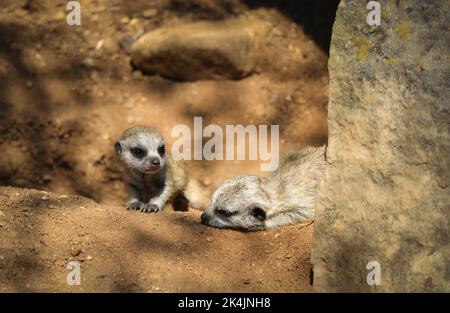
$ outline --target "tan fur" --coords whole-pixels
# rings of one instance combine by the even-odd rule
[[[167,157],[168,161],[167,160],[168,168],[168,175],[171,175],[172,179],[174,183],[174,190],[184,191],[186,187],[188,181],[184,165],[182,161],[177,161],[173,160],[170,154],[171,153],[167,153]]]

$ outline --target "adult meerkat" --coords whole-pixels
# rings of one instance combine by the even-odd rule
[[[213,193],[211,204],[207,210],[200,216],[203,224],[219,228],[231,228],[248,231],[264,230],[276,227],[308,221],[313,219],[315,207],[316,192],[325,167],[325,146],[319,147],[309,147],[287,155],[284,161],[277,170],[266,177],[262,177],[254,175],[241,175],[227,181]]]
[[[158,212],[163,210],[168,201],[172,201],[175,207],[183,210],[187,210],[188,200],[184,192],[188,184],[185,172],[181,162],[174,161],[166,150],[164,140],[157,130],[144,126],[135,126],[125,131],[119,141],[115,142],[115,150],[125,166],[125,187],[131,199],[127,203],[127,209],[138,210],[142,212]]]

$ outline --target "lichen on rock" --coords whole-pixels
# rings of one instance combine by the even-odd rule
[[[314,283],[316,291],[450,291],[450,194],[449,190],[450,176],[449,80],[450,72],[448,59],[449,39],[448,27],[449,15],[449,0],[432,0],[418,4],[406,1],[381,1],[382,18],[380,26],[369,26],[366,22],[367,10],[363,1],[341,1],[333,29],[329,64],[330,76],[330,97],[328,109],[329,144],[327,152],[328,166],[319,192],[313,243]],[[371,261],[378,261],[381,267],[381,284],[373,286],[367,284],[366,278],[369,271],[365,266]]]

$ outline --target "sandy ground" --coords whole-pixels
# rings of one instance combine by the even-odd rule
[[[312,225],[297,225],[267,232],[249,233],[209,228],[199,223],[199,211],[192,210],[186,213],[166,211],[160,214],[143,214],[126,210],[122,207],[101,205],[80,196],[59,196],[48,192],[0,186],[0,291],[6,292],[61,291],[86,292],[96,291],[135,292],[244,292],[266,291],[277,292],[310,292],[310,241],[312,233]],[[70,261],[79,261],[81,265],[81,286],[69,286],[66,281],[69,270],[65,268]]]
[[[278,49],[268,53],[267,60],[277,65],[238,81],[175,82],[156,76],[145,76],[131,68],[126,46],[127,39],[153,29],[186,21],[225,19],[259,7],[255,1],[100,1],[82,0],[82,27],[65,25],[65,1],[2,1],[0,12],[0,186],[0,193],[0,291],[311,291],[309,258],[312,226],[294,226],[268,232],[244,233],[207,228],[199,223],[199,212],[194,210],[184,213],[167,211],[150,215],[125,210],[126,195],[122,185],[121,169],[114,154],[113,144],[126,128],[138,124],[153,126],[160,130],[169,146],[177,139],[170,136],[171,128],[179,123],[192,126],[194,116],[203,116],[203,124],[280,124],[281,152],[327,141],[326,108],[328,99],[327,42],[331,27],[327,11],[307,0],[299,16],[291,16],[293,8],[270,5],[285,16],[286,25],[272,45]],[[186,161],[189,175],[199,180],[207,192],[211,192],[226,179],[242,173],[259,173],[260,161],[203,161]],[[69,287],[65,282],[67,261],[82,260],[83,281],[81,287]],[[156,14],[142,13],[155,8]],[[313,31],[318,25],[322,32]]]

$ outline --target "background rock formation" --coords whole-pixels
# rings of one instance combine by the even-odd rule
[[[270,33],[271,25],[263,20],[249,16],[220,21],[206,21],[180,24],[173,27],[161,28],[144,35],[133,45],[131,54],[133,65],[145,72],[155,74],[155,73],[178,80],[188,80],[193,81],[198,80],[227,78],[232,79],[239,79],[250,75],[255,67],[255,56],[260,48],[260,42]]]
[[[450,253],[449,234],[450,208],[449,185],[450,181],[449,86],[449,67],[448,62],[449,34],[447,30],[449,18],[449,1],[433,0],[418,4],[406,1],[381,1],[381,26],[368,26],[366,20],[367,10],[363,1],[341,1],[334,25],[329,62],[330,80],[328,169],[319,196],[313,243],[314,285],[317,291],[450,291]],[[369,271],[365,268],[369,261],[378,261],[381,266],[381,286],[369,286],[365,280]]]

